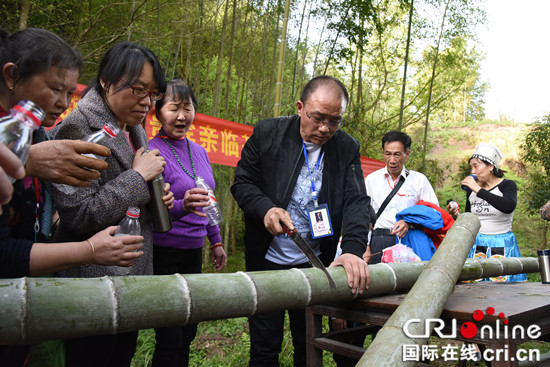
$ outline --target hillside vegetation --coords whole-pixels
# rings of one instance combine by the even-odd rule
[[[434,145],[429,154],[429,158],[438,162],[438,166],[444,170],[443,180],[433,183],[441,205],[445,204],[450,197],[459,203],[461,208],[465,207],[466,199],[464,193],[460,188],[460,182],[469,172],[467,161],[479,143],[484,142],[494,144],[501,150],[503,157],[501,163],[502,168],[507,172],[504,177],[515,180],[518,185],[518,205],[514,215],[513,230],[517,237],[521,252],[523,256],[536,256],[536,250],[546,247],[546,232],[547,224],[537,214],[528,211],[524,198],[525,192],[524,187],[527,181],[526,168],[521,159],[521,145],[529,127],[525,124],[503,124],[487,123],[485,124],[473,124],[466,126],[439,126],[435,125],[431,131],[430,137]]]

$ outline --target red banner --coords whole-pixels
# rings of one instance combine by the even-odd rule
[[[245,143],[252,133],[254,127],[247,125],[241,124],[207,115],[196,113],[194,121],[186,137],[205,148],[212,163],[231,166],[235,167],[240,159],[240,153]],[[154,137],[162,126],[152,111],[146,118],[145,127],[149,138]]]
[[[205,148],[212,163],[235,167],[240,158],[240,153],[247,140],[253,132],[253,126],[246,125],[199,113],[196,113],[194,122],[187,134],[187,138],[201,145]],[[148,115],[145,122],[145,129],[150,140],[156,134],[162,126],[152,111]],[[384,167],[384,162],[370,158],[365,157],[361,157],[361,162],[364,176],[380,168]],[[81,97],[81,93],[87,86],[78,83],[77,89],[68,108],[55,123],[60,121],[64,118],[75,108],[78,101]]]

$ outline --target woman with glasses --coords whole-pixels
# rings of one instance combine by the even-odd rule
[[[110,49],[102,59],[97,76],[86,91],[76,107],[60,125],[55,135],[55,139],[81,139],[90,134],[99,131],[108,122],[120,128],[120,132],[106,144],[112,154],[107,158],[108,168],[101,172],[101,176],[88,187],[80,187],[72,195],[55,188],[55,201],[61,220],[56,235],[57,241],[72,241],[86,238],[109,225],[116,225],[124,218],[128,207],[140,207],[141,234],[144,238],[143,256],[137,259],[130,269],[130,275],[149,275],[153,273],[152,260],[152,228],[151,217],[147,207],[150,197],[147,182],[152,180],[163,171],[165,163],[158,150],[148,151],[147,136],[141,124],[156,100],[161,98],[166,88],[163,71],[156,57],[148,48],[129,42],[121,42]],[[135,349],[138,331],[113,335],[97,336],[65,340],[66,354],[66,366],[130,366]],[[63,271],[57,275],[67,277],[98,277],[117,274],[116,268],[97,265],[90,265]],[[166,185],[165,205],[172,208],[173,196]]]

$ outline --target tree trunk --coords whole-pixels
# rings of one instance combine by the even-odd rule
[[[212,115],[216,117],[220,117],[220,103],[219,103],[221,91],[221,79],[223,64],[224,57],[225,35],[226,30],[227,20],[229,6],[229,2],[230,1],[226,0],[226,4],[225,8],[219,45],[216,73],[214,95],[212,107]]]
[[[304,21],[304,18],[308,1],[304,0],[304,5],[301,17],[298,34],[298,38],[296,43],[296,47],[293,72],[293,78],[292,85],[291,98],[293,102],[295,100],[296,80],[296,76],[300,46],[301,35]],[[307,39],[307,33],[306,35],[306,41]]]
[[[128,27],[127,32],[127,41],[131,41],[132,32],[134,24],[133,25],[133,21]],[[136,1],[134,0],[132,2],[132,9],[131,13],[133,14],[135,11],[136,5]]]
[[[21,12],[19,24],[19,31],[25,30],[27,27],[28,20],[30,11],[31,1],[29,0],[22,0],[21,5]]]
[[[313,72],[315,76],[317,73],[317,62],[319,57],[321,45],[323,42],[323,36],[324,30],[326,26],[327,20],[326,16],[323,23],[323,26],[319,36],[319,41],[317,45],[314,59],[313,68]]]
[[[363,92],[363,53],[364,51],[363,47],[364,45],[361,38],[359,50],[358,55],[358,68],[357,83],[357,87],[356,104],[358,113],[360,114],[362,104]],[[361,25],[364,26],[364,22],[362,18],[361,21]]]
[[[403,121],[404,107],[406,86],[407,72],[408,63],[410,46],[411,34],[412,23],[414,10],[414,0],[411,0],[409,16],[409,22],[408,27],[406,47],[406,51],[404,63],[404,69],[402,85],[401,100],[400,108],[399,127],[399,131],[401,131],[403,127]]]
[[[433,63],[432,75],[430,81],[430,86],[428,95],[428,99],[426,115],[425,127],[424,134],[424,143],[421,170],[423,173],[425,170],[426,158],[428,150],[427,147],[427,141],[429,125],[430,107],[432,96],[433,86],[435,78],[438,58],[440,45],[441,40],[443,36],[444,27],[446,18],[446,14],[451,0],[447,0],[444,12],[439,35],[435,52],[434,65]]]
[[[338,39],[340,34],[341,28],[339,27],[336,35],[334,39],[329,53],[326,62],[323,74],[327,74],[328,67],[332,58],[333,53]],[[343,19],[342,18],[342,22],[346,21],[350,10],[351,4],[346,10],[346,12]]]
[[[283,74],[285,54],[286,44],[286,36],[288,23],[288,19],[290,6],[290,0],[286,0],[284,16],[283,21],[282,33],[278,63],[278,68],[276,84],[275,96],[274,113],[274,117],[278,117],[280,113],[281,96],[282,88]]]
[[[236,36],[237,0],[233,0],[233,10],[231,28],[231,32],[229,50],[229,56],[227,72],[226,76],[225,91],[225,115],[228,119],[230,115],[228,108],[229,106],[229,99],[231,95],[231,80],[233,63],[234,51],[234,40]]]

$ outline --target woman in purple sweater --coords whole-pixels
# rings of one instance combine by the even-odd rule
[[[173,229],[164,233],[154,233],[153,268],[155,275],[164,275],[178,273],[200,273],[202,266],[202,250],[205,240],[205,236],[209,237],[212,262],[218,271],[225,267],[226,257],[220,235],[220,228],[216,225],[209,225],[206,216],[200,208],[208,205],[208,193],[206,189],[197,188],[195,182],[198,176],[203,177],[207,184],[214,190],[215,184],[206,150],[202,146],[191,141],[186,136],[194,120],[197,102],[191,88],[181,80],[177,79],[167,83],[167,89],[163,98],[156,102],[156,114],[163,127],[149,143],[150,149],[158,149],[167,162],[163,173],[165,182],[170,183],[175,198],[174,207],[170,212],[173,222]],[[197,325],[191,325],[160,328],[156,329],[156,347],[153,359],[153,366],[188,366],[190,344],[196,335]]]

